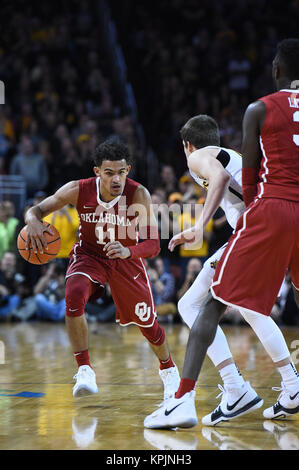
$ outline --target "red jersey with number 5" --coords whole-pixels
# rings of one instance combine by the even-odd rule
[[[101,257],[108,258],[103,250],[105,244],[111,241],[119,241],[124,246],[129,246],[136,245],[138,240],[136,209],[132,204],[134,194],[139,184],[133,180],[127,178],[123,193],[109,202],[101,201],[99,188],[100,184],[99,178],[94,177],[79,181],[79,194],[76,208],[78,212],[80,220],[79,233],[79,246]]]
[[[259,175],[259,185],[258,198],[279,198],[299,202],[299,90],[289,90],[285,89],[259,99],[266,105],[266,114],[260,137],[260,144],[263,155]]]

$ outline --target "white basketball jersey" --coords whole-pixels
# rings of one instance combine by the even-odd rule
[[[231,177],[230,183],[226,190],[223,198],[220,204],[221,207],[225,213],[228,222],[234,230],[236,228],[236,224],[238,219],[245,209],[245,203],[243,202],[242,191],[242,158],[240,154],[233,150],[220,147],[210,146],[206,148],[219,148],[219,153],[217,158]],[[208,181],[203,179],[192,171],[190,169],[190,174],[198,184],[208,190]]]

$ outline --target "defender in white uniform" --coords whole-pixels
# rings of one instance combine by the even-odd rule
[[[217,123],[211,117],[204,115],[199,115],[190,119],[181,130],[181,134],[188,167],[191,175],[197,183],[207,189],[207,195],[202,214],[195,226],[176,235],[169,241],[169,248],[171,252],[177,245],[183,244],[187,247],[199,240],[206,225],[220,206],[223,210],[230,225],[234,230],[238,219],[245,209],[245,205],[242,197],[242,156],[233,150],[220,147],[220,135]],[[249,383],[245,382],[234,361],[225,336],[222,330],[218,325],[214,340],[207,350],[207,354],[217,368],[223,381],[223,387],[219,385],[222,397],[220,405],[210,414],[202,418],[202,423],[206,425],[212,425],[235,418],[261,407],[263,402]],[[184,321],[191,329],[198,315],[211,286],[216,266],[227,244],[225,244],[205,262],[201,271],[190,288],[179,301],[178,306],[179,313]],[[289,352],[281,331],[271,317],[253,313],[240,309],[240,313],[253,329],[274,363],[278,362],[288,356]],[[145,418],[144,426],[150,428],[170,427],[163,407]],[[177,418],[173,415],[181,412],[181,407],[173,413],[171,419],[183,423],[182,427],[194,426],[197,422],[194,404],[194,391],[188,394],[186,405],[188,409],[193,410],[189,416],[193,418],[186,423],[184,416]],[[187,392],[179,388],[172,402],[178,404],[177,398]],[[185,380],[183,376],[181,382]]]
[[[229,181],[223,190],[222,197],[219,205],[223,210],[229,224],[235,229],[237,221],[240,216],[245,209],[245,205],[242,196],[242,166],[241,155],[233,150],[214,146],[208,146],[202,149],[193,151],[190,155],[191,160],[208,159],[216,159],[229,176]],[[200,308],[211,286],[216,266],[227,244],[224,244],[221,248],[216,251],[204,264],[202,269],[191,287],[179,301],[178,308],[180,314],[187,325],[191,328],[198,314]],[[190,169],[190,173],[196,183],[209,191],[209,181],[196,173]],[[175,236],[170,243],[170,250],[175,242]],[[214,211],[218,209],[218,204]]]

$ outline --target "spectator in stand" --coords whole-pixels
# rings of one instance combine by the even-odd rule
[[[158,223],[158,227],[161,247],[160,256],[163,260],[165,271],[169,272],[170,262],[171,258],[173,257],[172,253],[168,249],[169,239],[173,236],[173,232],[172,213],[169,212],[169,208],[167,203],[165,191],[161,190],[162,191],[156,190],[151,196],[152,202],[152,206],[156,219]]]
[[[40,279],[36,285],[34,291],[37,313],[37,318],[41,320],[49,320],[59,322],[63,320],[65,316],[65,271],[55,260],[49,264],[46,272]]]
[[[154,299],[158,316],[173,315],[177,313],[177,309],[174,302],[175,284],[175,280],[173,276],[169,273],[165,271],[163,259],[160,257],[156,257],[153,261],[152,267],[149,268],[148,272],[152,287]],[[150,261],[149,263],[150,267],[151,265]]]
[[[186,275],[182,285],[180,289],[178,290],[177,295],[177,300],[179,300],[187,291],[191,286],[195,280],[202,268],[202,264],[200,260],[197,258],[191,258],[188,262],[186,270]]]
[[[43,190],[46,186],[49,178],[47,165],[44,159],[41,155],[35,153],[32,141],[27,136],[23,136],[21,140],[20,153],[13,158],[10,168],[10,174],[23,176],[26,183],[28,197],[32,197],[37,190]]]
[[[1,105],[0,108],[0,174],[4,174],[6,171],[6,158],[8,154],[11,149],[15,139],[15,134],[13,126],[11,120],[7,118],[6,111],[2,108],[5,106]]]
[[[276,319],[274,316],[272,311],[271,315],[278,324],[286,325],[291,326],[299,326],[299,309],[296,304],[293,291],[290,277],[287,272],[281,291],[274,308],[277,307],[278,312]]]
[[[166,189],[165,190],[167,195],[167,198],[171,193],[179,191],[178,190],[178,185],[177,180],[174,169],[171,165],[163,165],[160,175],[161,186]]]
[[[179,178],[178,185],[179,192],[180,192],[182,196],[182,200],[184,201],[188,200],[190,196],[194,194],[195,187],[199,185],[194,185],[194,181],[190,176],[189,172],[187,172]]]
[[[103,296],[94,302],[88,302],[86,305],[86,316],[88,322],[98,322],[102,323],[115,321],[116,312],[116,308],[112,298],[111,293],[110,287],[107,283],[105,286],[105,292]]]
[[[249,75],[251,66],[248,58],[244,55],[240,49],[236,49],[233,55],[228,64],[229,80],[229,89],[233,92],[238,94],[247,93],[249,86]]]
[[[10,318],[12,311],[16,308],[20,306],[21,302],[21,297],[19,288],[20,284],[24,281],[24,277],[16,271],[16,254],[10,251],[6,251],[3,255],[0,262],[0,319],[5,319]]]
[[[191,245],[187,247],[183,245],[179,246],[180,261],[182,272],[182,277],[184,280],[186,273],[186,268],[190,258],[198,257],[203,264],[209,256],[209,245],[211,238],[213,226],[213,220],[211,219],[208,223],[203,233],[203,239],[196,244]],[[199,199],[195,196],[193,196],[188,199],[184,205],[184,210],[182,214],[178,218],[179,231],[194,226],[200,215],[199,211],[202,209],[202,205],[204,201],[203,197]]]
[[[9,250],[15,251],[16,244],[15,240],[17,235],[17,229],[19,221],[14,215],[14,204],[10,201],[2,201],[0,204],[0,260],[5,252]]]

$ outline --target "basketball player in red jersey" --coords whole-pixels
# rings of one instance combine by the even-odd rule
[[[144,424],[150,428],[192,427],[198,423],[194,401],[195,393],[194,389],[208,348],[215,336],[217,325],[228,304],[246,312],[269,316],[278,294],[281,285],[288,268],[292,280],[295,299],[299,307],[299,106],[299,74],[299,39],[288,39],[280,42],[273,64],[273,76],[277,92],[262,98],[248,106],[243,119],[243,136],[242,151],[243,157],[242,180],[242,192],[247,209],[238,220],[235,232],[232,236],[217,266],[210,293],[207,297],[204,307],[197,317],[190,332],[180,386],[174,397],[169,400],[157,411],[146,417]],[[290,356],[275,364],[282,377],[281,392],[277,402],[263,412],[264,417],[270,419],[291,416],[299,412],[299,377]],[[224,391],[220,405],[211,414],[210,423],[229,420],[237,416],[239,403],[245,398],[245,394],[232,398]]]
[[[47,246],[43,233],[47,230],[41,222],[42,218],[68,204],[74,205],[77,209],[80,219],[79,242],[75,244],[70,254],[70,260],[66,275],[66,325],[78,367],[73,393],[75,397],[98,392],[95,374],[89,361],[88,344],[88,327],[84,312],[87,301],[103,295],[105,282],[110,285],[111,293],[117,309],[116,320],[123,326],[134,324],[138,326],[161,363],[159,373],[164,385],[164,400],[176,391],[180,380],[177,368],[171,358],[164,332],[157,320],[150,282],[142,259],[156,257],[160,250],[160,244],[157,223],[151,210],[151,198],[147,188],[127,177],[131,167],[128,149],[119,139],[112,138],[97,146],[94,158],[95,163],[94,172],[96,176],[88,179],[70,182],[60,188],[57,192],[29,210],[26,215],[28,241],[35,251],[43,251]],[[137,244],[139,232],[143,241]]]

